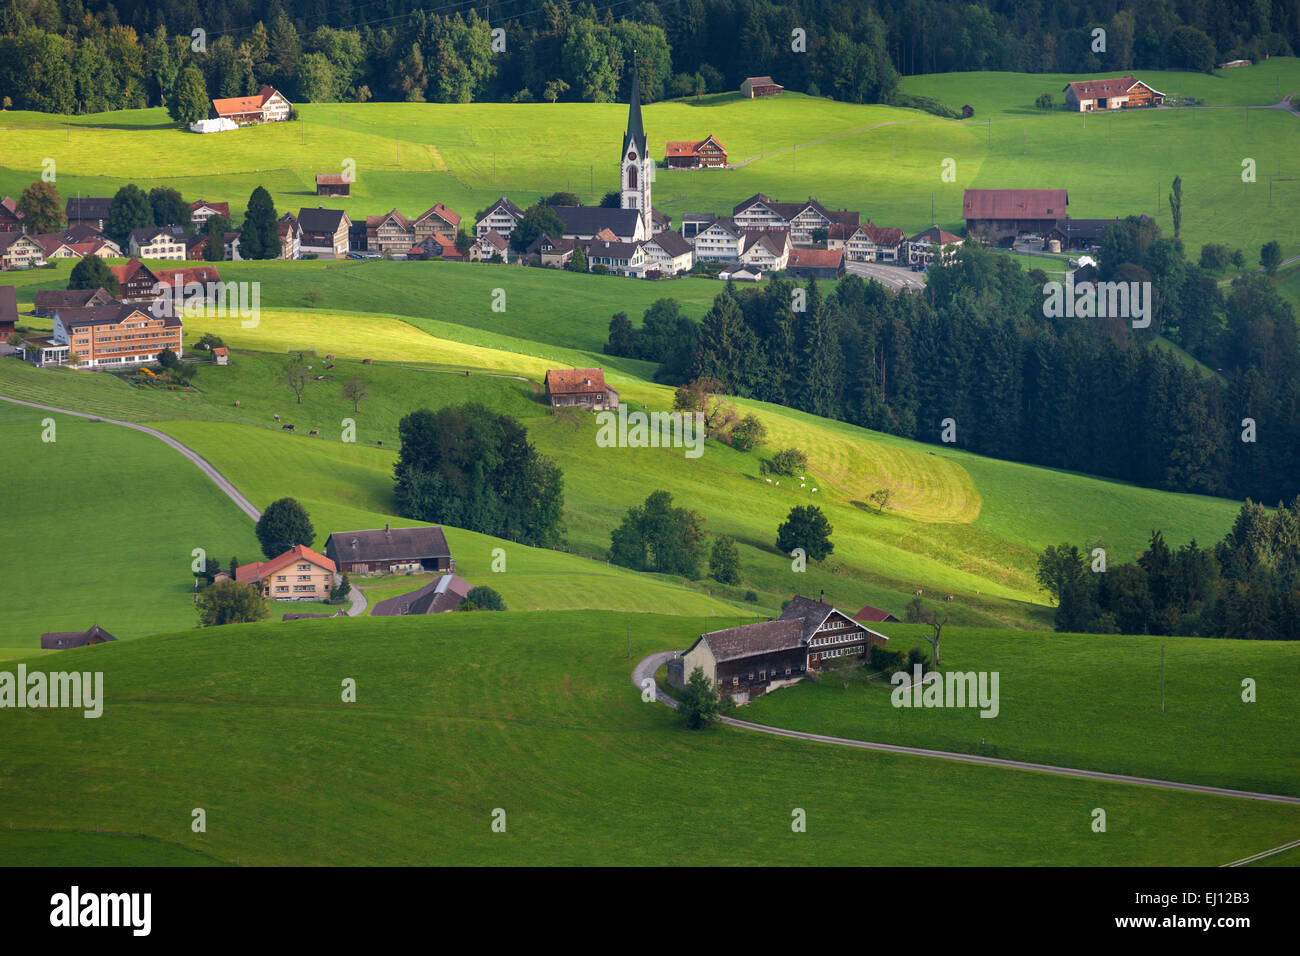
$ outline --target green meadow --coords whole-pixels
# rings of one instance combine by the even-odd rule
[[[5,773],[23,786],[0,788],[0,860],[29,862],[39,853],[59,862],[175,862],[180,851],[195,851],[195,861],[269,865],[536,864],[1217,865],[1294,839],[1300,808],[810,744],[728,728],[688,733],[665,706],[643,702],[629,679],[633,663],[648,652],[681,645],[715,619],[634,614],[629,659],[623,613],[513,612],[506,615],[450,614],[419,620],[397,618],[248,625],[180,633],[64,653],[63,666],[103,669],[106,701],[98,722],[67,710],[13,711],[0,747]],[[120,837],[85,835],[87,803],[94,802],[97,827]],[[140,833],[157,847],[152,859],[137,842],[129,854],[117,847]],[[1092,833],[1092,810],[1106,809],[1107,833]],[[192,809],[206,811],[206,833],[191,832]],[[807,833],[791,832],[794,809],[807,813]],[[342,703],[340,687],[354,679],[356,703]],[[505,833],[490,829],[497,811],[504,813]]]

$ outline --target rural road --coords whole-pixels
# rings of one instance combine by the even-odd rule
[[[874,280],[893,290],[920,291],[924,288],[923,273],[912,273],[909,268],[856,261],[846,261],[845,268],[847,273]]]
[[[116,425],[132,429],[157,438],[183,455],[199,468],[203,473],[247,515],[255,522],[260,519],[261,513],[232,483],[204,458],[196,452],[170,436],[156,429],[134,423],[106,418],[88,413],[48,406],[0,395],[0,400],[36,409],[63,414]],[[360,616],[366,609],[367,603],[363,593],[355,586],[350,593],[348,616]]]
[[[1253,792],[1072,768],[999,758],[864,741],[772,727],[728,717],[719,717],[720,722],[731,726],[772,735],[863,749],[935,758],[1097,780],[1109,783],[1125,783],[1165,789],[1299,805],[1300,797]],[[646,657],[633,671],[633,683],[640,690],[644,678],[651,678],[663,663],[676,656],[680,652],[663,652]],[[656,684],[656,698],[674,709],[677,703],[661,691]]]

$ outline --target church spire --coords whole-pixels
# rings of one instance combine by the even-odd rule
[[[646,154],[646,137],[642,122],[639,91],[639,70],[634,50],[634,66],[627,128],[623,144],[623,156],[627,155],[630,145],[635,147],[639,157],[644,158]]]

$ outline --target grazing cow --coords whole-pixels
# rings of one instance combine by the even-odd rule
[[[362,360],[363,364],[367,364],[368,365],[372,364],[372,359],[368,358],[366,358]]]
[[[335,367],[332,363],[327,363],[325,366],[326,371],[331,370]]]
[[[324,358],[328,361],[333,361],[335,357],[333,354],[327,354]]]
[[[382,446],[383,444],[382,440],[377,440],[377,444],[378,446]]]
[[[916,589],[913,594],[918,596],[923,594],[923,590],[921,589]]]
[[[315,429],[313,429],[309,431],[309,435],[312,436],[317,436],[319,435],[319,431]]]
[[[234,403],[235,407],[239,407],[240,405],[240,401],[236,399]]]
[[[280,422],[280,417],[278,414],[274,414],[273,417],[276,422]]]
[[[954,596],[950,594],[945,597],[946,602],[947,601],[952,601],[954,600]]]
[[[293,431],[296,429],[294,424],[282,424],[282,430],[286,430]]]

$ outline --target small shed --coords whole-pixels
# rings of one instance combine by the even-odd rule
[[[350,179],[342,174],[316,174],[316,195],[321,196],[350,196]]]
[[[227,347],[222,346],[212,347],[211,351],[215,364],[224,366],[229,364],[229,351]]]

